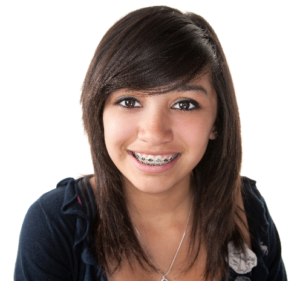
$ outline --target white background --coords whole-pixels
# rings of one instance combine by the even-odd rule
[[[61,1],[2,1],[0,5],[1,50],[0,54],[1,100],[0,104],[1,140],[0,152],[1,166],[1,258],[1,280],[12,280],[20,230],[27,209],[39,196],[55,187],[57,182],[66,177],[74,177],[93,172],[87,139],[83,132],[79,102],[81,85],[94,51],[102,36],[113,23],[128,12],[141,7],[156,5],[168,5],[184,11],[192,11],[205,17],[215,30],[222,44],[230,66],[236,90],[242,125],[243,149],[243,163],[242,174],[256,180],[258,187],[265,198],[280,234],[282,245],[282,254],[290,280],[298,280],[299,232],[299,160],[300,156],[299,145],[300,96],[299,83],[300,50],[299,33],[300,22],[298,1],[177,1]]]

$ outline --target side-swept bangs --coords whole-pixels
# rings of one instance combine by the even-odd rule
[[[154,7],[153,9],[148,8],[135,11],[123,18],[112,27],[103,38],[96,51],[93,72],[91,79],[98,82],[99,87],[97,92],[105,89],[105,93],[110,93],[115,90],[122,88],[126,88],[134,90],[149,91],[156,89],[170,90],[170,87],[175,87],[179,84],[185,83],[193,78],[200,73],[217,68],[218,62],[213,47],[209,42],[206,31],[197,26],[187,17],[177,10],[171,10],[165,6],[158,9]]]

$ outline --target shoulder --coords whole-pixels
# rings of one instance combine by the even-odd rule
[[[259,191],[256,186],[256,181],[250,179],[246,177],[242,177],[242,188],[241,190],[244,207],[246,213],[249,226],[252,237],[258,239],[263,239],[267,235],[270,230],[270,224],[273,224],[270,214],[268,210],[267,205],[263,197]]]
[[[78,202],[77,196],[79,196],[79,191],[76,187],[76,181],[72,178],[67,178],[58,183],[56,188],[44,194],[36,201],[31,205],[27,213],[23,224],[22,231],[30,231],[29,225],[34,222],[35,228],[40,228],[40,232],[44,232],[48,229],[52,229],[54,227],[61,226],[65,225],[72,230],[75,226],[73,222],[77,219],[73,216],[69,216],[76,210],[79,205],[79,200]]]
[[[81,224],[77,224],[78,220],[82,220],[88,224],[92,221],[95,212],[93,198],[90,191],[83,192],[82,188],[79,185],[79,181],[72,178],[66,178],[57,184],[56,188],[44,194],[36,201],[30,207],[25,217],[22,227],[21,234],[21,238],[30,238],[30,237],[42,235],[42,237],[52,235],[52,242],[54,238],[61,239],[62,236],[73,236],[77,229],[81,227]],[[87,229],[85,225],[83,229]]]
[[[263,202],[264,200],[262,196],[256,186],[256,181],[251,179],[244,176],[241,178],[242,182],[242,195],[244,200],[252,199],[257,200]]]
[[[15,280],[23,280],[25,275],[28,279],[51,280],[69,280],[74,266],[74,255],[76,255],[76,248],[86,237],[90,223],[92,219],[93,212],[90,211],[88,197],[84,198],[77,181],[72,178],[67,178],[58,183],[56,189],[50,191],[41,196],[38,200],[31,205],[25,217],[20,234],[19,246],[15,270]]]
[[[257,188],[255,181],[245,177],[242,177],[242,194],[244,206],[250,231],[253,250],[257,256],[258,263],[256,268],[253,269],[253,276],[257,276],[259,280],[281,280],[286,280],[286,275],[284,266],[281,255],[281,244],[278,232],[270,214],[265,200]]]
[[[274,223],[269,212],[267,205],[265,200],[256,186],[256,181],[253,180],[246,177],[242,177],[242,188],[241,190],[244,207],[246,213],[249,226],[252,237],[253,235],[260,239],[268,235],[269,231],[273,229],[270,228]]]

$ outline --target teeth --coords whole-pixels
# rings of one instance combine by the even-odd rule
[[[156,155],[154,159],[155,164],[160,164],[162,162],[162,158],[161,155]]]
[[[136,159],[143,164],[151,166],[159,166],[167,164],[174,160],[179,154],[167,157],[168,156],[155,155],[157,156],[151,155],[149,155],[132,152],[133,156],[135,156]]]
[[[152,163],[154,160],[154,156],[152,155],[148,155],[147,160],[148,162]]]
[[[168,158],[164,156],[162,160],[162,161],[166,163],[169,162]]]

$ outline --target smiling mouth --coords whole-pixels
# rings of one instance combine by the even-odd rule
[[[179,153],[169,156],[155,155],[147,155],[138,153],[131,151],[132,154],[140,163],[151,166],[162,166],[167,164],[171,162],[175,159],[181,154]]]

